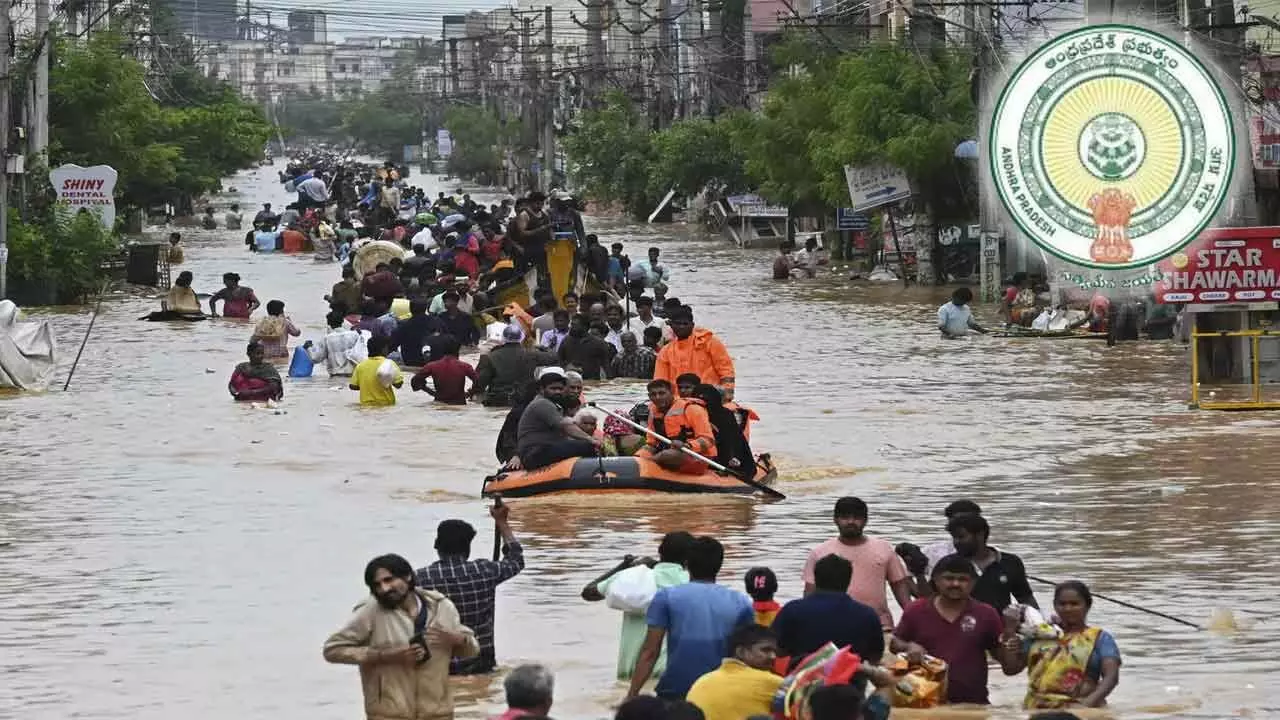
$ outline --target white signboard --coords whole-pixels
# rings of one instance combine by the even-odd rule
[[[891,166],[880,166],[856,168],[846,165],[844,169],[852,206],[854,212],[862,212],[884,205],[909,199],[911,195],[911,189],[906,175],[900,170]]]
[[[73,212],[77,212],[83,209],[98,216],[104,227],[109,231],[114,228],[115,214],[114,191],[118,176],[117,171],[109,166],[103,165],[84,167],[72,164],[65,164],[50,172],[50,180],[57,195],[57,204],[62,206]]]
[[[451,156],[452,148],[452,137],[449,130],[441,128],[437,132],[437,151],[440,158],[447,158]]]

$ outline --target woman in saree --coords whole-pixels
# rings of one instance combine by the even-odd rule
[[[1068,581],[1055,586],[1054,607],[1061,633],[1047,625],[1042,625],[1035,636],[1022,643],[1021,659],[1028,671],[1029,686],[1024,705],[1029,709],[1049,709],[1075,706],[1102,707],[1119,682],[1121,656],[1114,638],[1105,630],[1088,624],[1087,617],[1092,605],[1092,596],[1087,586],[1079,581]]]
[[[267,358],[285,358],[289,357],[288,336],[300,336],[300,331],[284,313],[284,302],[277,300],[273,300],[267,303],[267,316],[259,320],[249,341],[261,343]]]
[[[261,343],[254,341],[247,346],[248,362],[240,363],[233,372],[228,388],[234,399],[238,401],[253,401],[280,400],[283,396],[282,380],[276,368],[271,363],[266,362],[264,349]]]

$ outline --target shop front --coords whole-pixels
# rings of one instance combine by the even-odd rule
[[[1194,243],[1158,263],[1164,279],[1156,287],[1156,302],[1183,306],[1183,332],[1191,346],[1190,406],[1203,409],[1243,410],[1280,408],[1280,226],[1263,227],[1219,228],[1205,231]]]

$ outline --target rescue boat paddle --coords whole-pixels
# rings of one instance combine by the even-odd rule
[[[705,463],[716,471],[729,475],[749,486],[774,499],[785,500],[786,496],[782,493],[766,485],[744,477],[724,466],[686,447],[682,446],[680,450],[691,457]],[[630,419],[600,407],[596,402],[587,402],[588,406],[592,407],[621,422],[643,433],[651,436],[661,441],[672,444],[671,440]]]
[[[1200,630],[1204,630],[1205,628],[1193,622],[1160,612],[1113,598],[1097,592],[1091,592],[1092,596],[1131,609],[1146,613],[1188,626]],[[1030,580],[1050,586],[1056,586],[1059,584],[1048,580],[1030,575],[1025,576]]]

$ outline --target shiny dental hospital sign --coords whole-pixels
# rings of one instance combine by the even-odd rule
[[[1045,250],[1068,262],[1100,269],[1124,269],[1148,265],[1183,248],[1211,222],[1228,193],[1234,168],[1235,148],[1233,127],[1225,95],[1205,66],[1177,42],[1144,28],[1113,24],[1092,26],[1055,37],[1024,60],[1014,71],[996,102],[990,136],[990,170],[997,195],[1016,225]]]

